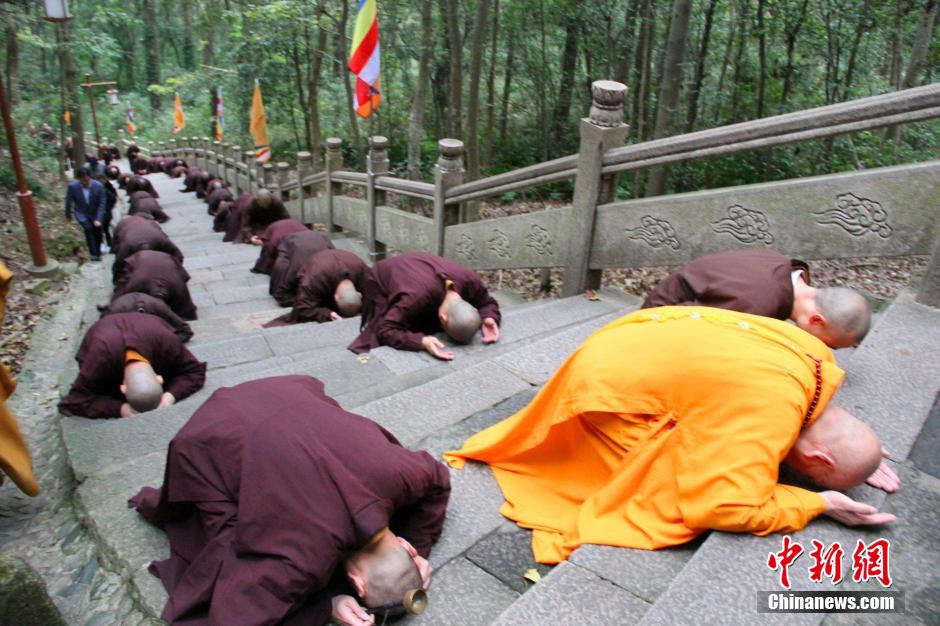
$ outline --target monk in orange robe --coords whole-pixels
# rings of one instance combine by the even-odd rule
[[[826,408],[843,378],[830,350],[817,338],[784,321],[704,307],[666,307],[637,311],[596,332],[565,362],[526,409],[468,439],[462,449],[444,454],[454,468],[471,459],[489,463],[507,501],[500,511],[523,527],[533,529],[533,550],[537,561],[556,564],[584,543],[651,549],[681,544],[710,529],[763,534],[797,531],[823,512],[847,524],[881,524],[895,518],[835,491],[816,492],[778,483],[779,464],[784,460],[822,486],[844,490],[880,472],[881,447],[876,435],[866,425],[833,406]]]
[[[0,363],[0,484],[2,484],[4,475],[8,475],[22,492],[30,496],[37,496],[40,489],[33,470],[29,449],[21,434],[17,420],[6,406],[6,401],[14,391],[17,384],[6,368]],[[0,261],[0,324],[4,318],[6,298],[12,279],[12,272]]]

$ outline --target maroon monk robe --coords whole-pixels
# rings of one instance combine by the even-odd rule
[[[210,192],[206,198],[208,206],[208,213],[211,215],[216,215],[219,209],[219,204],[224,201],[228,202],[232,202],[234,198],[229,188],[219,187]]]
[[[160,223],[164,223],[170,219],[169,215],[165,213],[157,200],[150,197],[143,197],[131,203],[128,212],[129,216],[141,213],[147,213],[153,216],[156,221]],[[140,194],[145,192],[136,192]]]
[[[253,196],[251,192],[244,192],[232,201],[228,208],[228,214],[225,224],[225,234],[223,238],[223,242],[232,242],[239,243],[243,241],[241,237],[242,223],[242,214],[253,200]]]
[[[102,317],[113,314],[119,313],[136,312],[150,314],[164,319],[173,329],[176,336],[184,343],[191,339],[193,332],[189,324],[173,312],[167,304],[162,300],[146,294],[137,292],[130,292],[117,297],[107,305],[98,307]]]
[[[343,556],[365,544],[384,527],[412,543],[419,554],[427,557],[443,526],[450,491],[449,470],[426,452],[403,448],[394,436],[373,421],[345,411],[325,393],[321,381],[307,376],[283,376],[252,381],[216,391],[191,417],[169,444],[164,482],[160,489],[145,488],[129,502],[144,518],[167,531],[171,550],[169,559],[152,563],[150,570],[161,579],[170,596],[161,617],[171,624],[202,625],[275,624],[287,619],[310,626],[320,626],[329,622],[334,584],[344,577]]]
[[[169,178],[180,178],[185,176],[186,172],[186,168],[183,166],[175,166],[168,172]]]
[[[181,191],[185,193],[188,192],[192,192],[196,191],[198,181],[203,174],[203,170],[196,166],[191,166],[185,171],[185,175],[183,183],[184,185]]]
[[[173,176],[173,172],[176,168],[181,167],[183,173],[188,166],[184,160],[171,157],[163,158],[162,170],[164,173],[172,177],[179,177],[177,176]]]
[[[213,232],[227,232],[228,221],[233,201],[223,201],[219,203],[217,212],[213,215]]]
[[[297,288],[299,273],[307,260],[313,255],[325,250],[330,250],[334,248],[332,242],[323,234],[312,231],[304,231],[286,236],[279,245],[276,260],[272,269],[269,287],[269,292],[277,301],[280,306],[292,306]]]
[[[437,314],[445,295],[445,281],[450,280],[461,297],[478,309],[482,319],[493,318],[498,325],[501,320],[498,304],[489,294],[481,279],[474,271],[448,259],[423,252],[409,252],[376,263],[368,277],[363,295],[362,332],[350,345],[349,349],[356,353],[366,352],[381,345],[387,345],[401,350],[421,351],[423,336],[443,331]]]
[[[150,173],[150,160],[145,158],[138,156],[130,162],[132,172],[138,175],[145,175]]]
[[[127,181],[125,188],[128,195],[129,196],[138,191],[146,191],[154,198],[159,198],[159,195],[154,188],[150,180],[142,176],[135,175],[130,177]]]
[[[59,411],[64,414],[95,418],[118,417],[125,399],[120,390],[123,378],[127,350],[134,350],[147,359],[156,373],[164,378],[163,388],[179,401],[195,393],[204,385],[206,364],[197,360],[174,333],[173,328],[161,318],[144,313],[130,312],[106,315],[88,329],[76,356],[79,366],[79,373],[68,394],[59,404]]]
[[[297,323],[314,322],[324,323],[332,320],[332,313],[339,313],[335,299],[335,291],[341,281],[347,279],[351,280],[356,290],[362,293],[365,288],[366,278],[370,270],[366,264],[356,255],[347,251],[334,249],[319,252],[309,257],[298,275],[298,284],[292,310],[263,326],[270,327]]]
[[[255,273],[270,274],[276,258],[279,244],[287,235],[308,230],[304,224],[297,220],[290,218],[274,222],[267,227],[261,236],[262,245],[258,260],[251,271]]]
[[[220,179],[211,174],[211,179],[206,182],[204,188],[204,198],[208,203],[208,198],[211,193],[217,189],[225,187],[227,188],[227,185]]]
[[[133,223],[123,231],[119,245],[115,245],[112,249],[115,258],[112,269],[112,278],[114,282],[122,274],[127,257],[141,250],[155,250],[167,253],[175,258],[182,264],[184,260],[182,252],[154,222],[143,222]]]
[[[127,149],[125,154],[126,158],[129,163],[133,163],[137,157],[141,149],[135,144],[131,144]]]
[[[230,210],[224,241],[239,243],[247,242],[252,235],[261,235],[270,224],[281,219],[291,218],[281,200],[272,195],[269,207],[261,207],[254,199],[252,193],[246,192],[238,197]]]
[[[802,269],[804,281],[809,283],[809,268],[804,262],[786,257],[775,251],[767,249],[729,251],[697,258],[664,279],[653,289],[643,304],[643,308],[673,305],[697,305],[721,308],[785,320],[791,316],[794,300],[794,293],[791,272]]]
[[[197,319],[196,308],[192,300],[186,283],[190,277],[179,261],[168,253],[152,250],[142,250],[125,258],[125,267],[115,283],[112,299],[129,292],[142,292],[164,300],[179,316],[188,321]]]
[[[148,213],[141,213],[134,215],[125,217],[120,220],[113,231],[112,240],[113,247],[117,247],[121,244],[124,234],[129,230],[140,224],[146,224],[161,230],[153,216]]]

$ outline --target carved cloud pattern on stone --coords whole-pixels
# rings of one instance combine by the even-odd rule
[[[526,245],[530,248],[537,254],[541,256],[551,256],[553,253],[552,239],[548,230],[537,224],[532,224],[530,231],[526,237]]]
[[[889,238],[892,233],[892,228],[889,224],[887,212],[877,201],[857,196],[851,193],[837,195],[835,208],[813,213],[820,217],[815,221],[822,225],[837,225],[853,236],[861,237],[870,232],[877,234],[882,238]]]
[[[498,229],[495,229],[491,238],[487,242],[489,250],[498,257],[502,259],[509,259],[512,255],[510,248],[510,240],[506,233]]]
[[[770,230],[769,222],[765,214],[759,210],[747,208],[737,204],[728,207],[728,217],[720,219],[711,224],[713,231],[718,234],[725,233],[729,234],[742,243],[762,243],[768,245],[773,243],[774,237]]]
[[[624,229],[629,239],[635,239],[644,241],[653,248],[659,248],[665,246],[677,251],[680,247],[680,243],[676,236],[675,230],[671,224],[666,220],[654,217],[650,215],[646,215],[641,218],[639,227]]]
[[[476,247],[472,237],[465,233],[461,235],[456,244],[456,250],[459,255],[469,261],[476,261]]]

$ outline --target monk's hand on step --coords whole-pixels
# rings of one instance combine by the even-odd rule
[[[500,333],[498,323],[492,318],[484,318],[482,326],[482,339],[484,344],[494,343],[498,341]]]
[[[160,403],[157,408],[163,408],[175,404],[176,400],[172,393],[168,392],[164,392],[161,397]]]
[[[374,616],[367,613],[365,609],[359,605],[356,599],[348,595],[337,595],[332,598],[332,616],[335,621],[350,626],[366,626],[374,624]]]
[[[884,461],[882,461],[876,471],[865,481],[871,486],[882,490],[888,493],[894,493],[900,488],[900,479],[897,473]],[[888,451],[882,447],[882,454],[885,459],[890,458]]]
[[[833,491],[825,491],[820,493],[826,503],[824,514],[848,526],[867,525],[876,525],[887,524],[895,521],[896,516],[889,513],[879,512],[877,508],[871,505],[855,501],[841,492]]]
[[[121,404],[120,411],[120,417],[128,417],[138,414],[127,402]]]
[[[343,318],[337,313],[333,311],[330,312],[330,317],[331,321],[337,321]]]
[[[452,360],[454,356],[453,352],[446,351],[443,343],[434,336],[427,335],[422,338],[422,345],[423,349],[436,358],[443,360]]]

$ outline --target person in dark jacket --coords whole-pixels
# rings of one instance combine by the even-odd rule
[[[110,226],[113,218],[113,210],[117,203],[118,198],[117,191],[112,184],[107,173],[98,177],[98,180],[104,188],[106,196],[106,203],[105,212],[103,217],[101,229],[108,251],[112,251],[112,238]]]
[[[77,170],[77,179],[69,184],[66,195],[65,206],[65,213],[66,219],[72,219],[73,215],[75,219],[83,229],[86,241],[92,261],[101,261],[100,245],[101,239],[101,230],[107,204],[106,193],[103,187],[97,180],[93,180],[89,169],[83,166]]]

